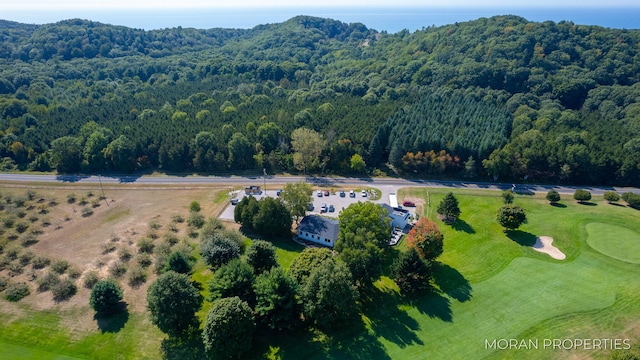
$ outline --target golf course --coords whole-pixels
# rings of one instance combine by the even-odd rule
[[[589,348],[543,347],[545,339],[596,339],[622,339],[636,348],[640,339],[640,229],[639,212],[623,203],[611,204],[596,195],[589,203],[578,204],[569,194],[563,194],[560,202],[551,206],[542,194],[516,195],[513,203],[526,210],[527,222],[518,229],[505,232],[496,220],[496,212],[503,204],[500,191],[453,189],[462,213],[457,222],[448,226],[436,218],[436,206],[450,189],[413,187],[400,189],[398,199],[415,199],[418,213],[435,220],[444,235],[444,252],[433,265],[433,289],[422,295],[410,297],[401,295],[395,283],[386,274],[376,281],[374,289],[360,298],[361,319],[329,334],[313,329],[279,333],[255,339],[250,358],[291,359],[542,359],[608,359],[612,347]],[[179,352],[161,352],[164,335],[149,322],[144,310],[144,303],[129,307],[128,311],[108,324],[99,324],[85,300],[38,307],[32,302],[11,303],[2,298],[0,302],[0,357],[4,359],[137,358],[179,358]],[[281,266],[287,269],[302,247],[292,242],[274,241]],[[565,257],[561,261],[535,249],[536,239],[547,236]],[[93,222],[103,216],[105,225],[130,221],[135,212],[116,218],[109,211],[94,215]],[[196,266],[192,279],[205,284],[212,274],[203,266]],[[516,339],[521,346],[495,347],[502,339]],[[402,242],[389,250],[389,259],[405,249]],[[205,305],[199,313],[203,318],[209,308]],[[75,297],[85,299],[87,295],[84,290]]]

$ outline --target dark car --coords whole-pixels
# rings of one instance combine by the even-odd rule
[[[330,194],[329,190],[324,190],[323,194],[325,195],[323,196],[329,196]]]
[[[339,195],[341,197],[345,197],[346,195],[344,190],[340,190]]]
[[[330,204],[328,210],[328,212],[334,212],[335,210],[335,209],[334,205]]]
[[[406,201],[403,201],[402,205],[406,207],[414,207],[416,206],[414,202],[408,200],[404,200]]]
[[[282,191],[283,190],[279,189],[276,191],[276,195],[279,196],[281,195]]]

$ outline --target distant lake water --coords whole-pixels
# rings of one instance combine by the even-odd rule
[[[518,15],[532,21],[544,21],[551,20],[557,22],[565,20],[584,25],[597,25],[610,28],[640,29],[640,6],[633,8],[430,8],[426,7],[420,8],[290,8],[220,9],[160,10],[156,9],[136,10],[80,10],[20,12],[12,10],[0,12],[0,18],[19,22],[40,24],[56,22],[65,19],[78,18],[148,30],[178,26],[204,29],[213,28],[251,28],[257,25],[269,23],[279,23],[298,15],[308,15],[334,19],[349,23],[360,22],[370,28],[393,33],[406,29],[412,32],[433,25],[438,26],[498,15]]]

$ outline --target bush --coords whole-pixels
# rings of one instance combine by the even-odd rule
[[[85,288],[92,289],[96,283],[100,280],[99,277],[98,273],[95,271],[90,271],[85,274],[85,275],[83,279],[83,285]]]
[[[50,290],[56,285],[60,282],[60,277],[58,274],[51,272],[47,272],[44,276],[40,277],[36,282],[37,286],[37,291],[42,292],[48,291]]]
[[[577,189],[574,194],[573,196],[575,200],[576,200],[580,203],[591,200],[591,194],[589,191],[581,189]]]
[[[143,239],[139,240],[137,244],[139,253],[146,253],[150,254],[152,253],[155,246],[155,245],[152,239],[146,238],[141,238]]]
[[[214,237],[202,240],[200,250],[202,257],[206,264],[216,269],[232,260],[232,259],[239,258],[240,254],[240,248],[237,243],[229,239],[221,237],[217,233]]]
[[[201,210],[201,208],[199,202],[195,201],[192,201],[190,204],[189,208],[190,212],[200,212]]]
[[[205,222],[205,218],[204,215],[203,215],[198,212],[195,212],[191,211],[189,216],[187,220],[187,224],[198,229],[199,229],[203,226]]]
[[[122,291],[118,285],[118,284],[111,280],[104,280],[102,281],[98,281],[93,287],[90,295],[89,304],[98,314],[109,314],[116,311],[123,295]]]
[[[504,227],[507,230],[514,230],[518,228],[527,221],[526,215],[524,211],[521,207],[513,205],[505,205],[499,209],[497,215],[497,219],[500,225]]]
[[[51,265],[50,269],[55,272],[59,274],[64,274],[69,267],[69,263],[65,260],[55,260]]]
[[[184,217],[178,214],[172,216],[172,222],[177,223],[183,223],[185,221]]]
[[[178,273],[189,274],[193,265],[191,260],[186,254],[181,251],[176,251],[171,254],[168,259],[164,271],[174,271]]]
[[[145,269],[141,267],[135,267],[129,271],[128,280],[128,284],[133,287],[136,287],[146,282],[147,278],[147,274]]]
[[[42,269],[49,265],[51,261],[48,257],[44,256],[36,256],[32,261],[32,267],[35,269]]]
[[[67,195],[67,203],[72,204],[76,202],[77,198],[76,194],[72,193]]]
[[[551,190],[547,192],[546,199],[552,204],[557,202],[561,200],[561,197],[559,193],[555,190]]]
[[[9,271],[9,275],[13,277],[23,273],[23,267],[21,264],[17,263],[11,263],[7,265],[7,270]]]
[[[505,204],[509,204],[513,203],[514,197],[513,191],[509,189],[504,191],[503,190],[502,195],[503,203]]]
[[[0,277],[0,292],[4,291],[8,284],[9,283],[8,278],[1,276]]]
[[[150,255],[146,253],[141,253],[136,257],[136,261],[139,266],[143,268],[145,268],[149,267],[152,263],[152,259]]]
[[[77,293],[77,288],[74,281],[68,278],[65,278],[57,284],[53,286],[51,290],[53,295],[54,300],[59,301],[67,300],[73,296]]]
[[[120,261],[125,262],[129,261],[132,257],[133,255],[131,251],[128,247],[123,247],[118,250],[118,259],[119,257]]]
[[[23,247],[27,247],[36,244],[38,241],[37,235],[30,233],[26,234],[22,234],[24,235],[20,238],[20,242]]]
[[[610,203],[619,201],[620,200],[620,196],[615,192],[611,191],[605,191],[603,195],[604,199]]]
[[[10,301],[16,302],[22,299],[30,294],[30,292],[28,284],[24,282],[15,283],[9,284],[5,290],[5,298]]]
[[[127,267],[125,263],[121,262],[117,262],[113,264],[112,264],[110,268],[109,269],[109,273],[116,278],[119,278],[123,276],[127,271]]]
[[[624,192],[621,197],[624,201],[628,203],[629,206],[636,209],[640,209],[640,195],[630,192]]]
[[[35,255],[32,251],[25,251],[25,252],[19,255],[18,258],[20,264],[24,266],[27,265],[34,259]]]

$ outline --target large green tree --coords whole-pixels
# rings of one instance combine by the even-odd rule
[[[257,275],[269,271],[271,268],[280,266],[278,265],[275,246],[269,242],[261,240],[254,240],[248,247],[246,251],[246,260],[248,264],[252,266],[255,274]]]
[[[299,320],[301,309],[297,293],[297,283],[279,267],[273,267],[268,271],[263,273],[257,277],[254,286],[254,290],[256,297],[255,313],[259,321],[271,329],[278,330],[290,328],[294,326]]]
[[[515,205],[506,205],[501,207],[498,211],[497,215],[497,219],[500,225],[507,230],[514,230],[518,228],[527,221],[525,210],[520,207]]]
[[[237,297],[218,299],[214,302],[212,308],[207,315],[204,325],[202,334],[205,350],[208,356],[213,359],[219,359],[240,358],[251,349],[253,337],[255,329],[255,322],[253,312],[246,302]]]
[[[407,236],[407,246],[411,248],[415,248],[420,255],[427,260],[433,260],[442,254],[444,243],[443,244],[444,237],[436,223],[424,217],[417,221],[417,222],[409,232]]]
[[[255,295],[253,291],[253,285],[255,278],[252,267],[239,259],[235,259],[221,267],[215,272],[213,277],[209,281],[208,286],[210,294],[210,299],[214,300],[222,298],[236,296],[251,305],[255,304]]]
[[[89,302],[90,306],[99,314],[103,315],[110,314],[118,310],[118,308],[123,296],[122,290],[116,282],[112,280],[102,280],[94,284],[91,291]]]
[[[260,200],[259,203],[258,211],[251,220],[253,224],[253,228],[257,233],[268,236],[287,235],[291,235],[292,217],[288,208],[284,205],[280,199],[269,197],[267,197]]]
[[[311,321],[318,327],[327,329],[357,317],[358,313],[358,293],[357,289],[353,283],[352,275],[346,265],[340,261],[333,260],[329,260],[324,262],[316,269],[312,273],[308,280],[303,292],[305,318]]]
[[[81,144],[78,138],[70,136],[65,136],[51,141],[51,159],[52,165],[59,173],[71,173],[79,171],[81,167],[82,151]]]
[[[147,308],[150,313],[151,322],[155,325],[162,331],[173,337],[179,337],[184,335],[194,328],[199,327],[199,322],[196,316],[196,312],[201,308],[203,299],[200,293],[190,280],[189,276],[170,271],[159,276],[149,287],[147,293]]]
[[[437,213],[441,216],[443,221],[448,224],[451,224],[456,222],[461,213],[457,199],[453,193],[449,191],[445,196],[438,205],[437,209]]]
[[[406,252],[402,252],[394,262],[391,268],[391,276],[403,293],[410,294],[416,294],[426,289],[430,286],[431,270],[431,263],[423,258],[414,247],[409,247]]]
[[[339,230],[338,243],[346,238],[348,234],[357,234],[359,229],[366,229],[368,235],[367,239],[381,248],[387,247],[389,242],[391,232],[390,219],[387,211],[381,205],[371,202],[360,202],[360,201],[350,205],[340,213],[339,222]]]
[[[333,257],[331,250],[324,248],[305,248],[292,262],[289,269],[289,275],[294,279],[301,289],[304,288],[311,273],[323,263],[332,259]]]
[[[241,250],[239,244],[235,241],[224,236],[224,233],[215,233],[213,236],[202,239],[200,243],[200,252],[205,263],[215,269],[216,269],[232,260],[240,257],[240,252]]]
[[[298,182],[294,183],[289,183],[284,186],[281,196],[283,202],[289,210],[291,215],[295,217],[296,221],[300,218],[305,216],[309,204],[312,200],[313,188],[308,184],[304,182]]]
[[[369,286],[382,274],[383,252],[374,239],[375,235],[364,228],[356,229],[356,233],[346,233],[337,241],[334,249],[339,252],[339,257],[348,267],[358,287],[363,288]]]
[[[298,170],[302,171],[305,173],[314,168],[315,164],[319,163],[319,159],[320,155],[326,146],[326,142],[321,134],[309,128],[302,127],[293,131],[291,135],[291,144],[294,151],[294,164]]]

